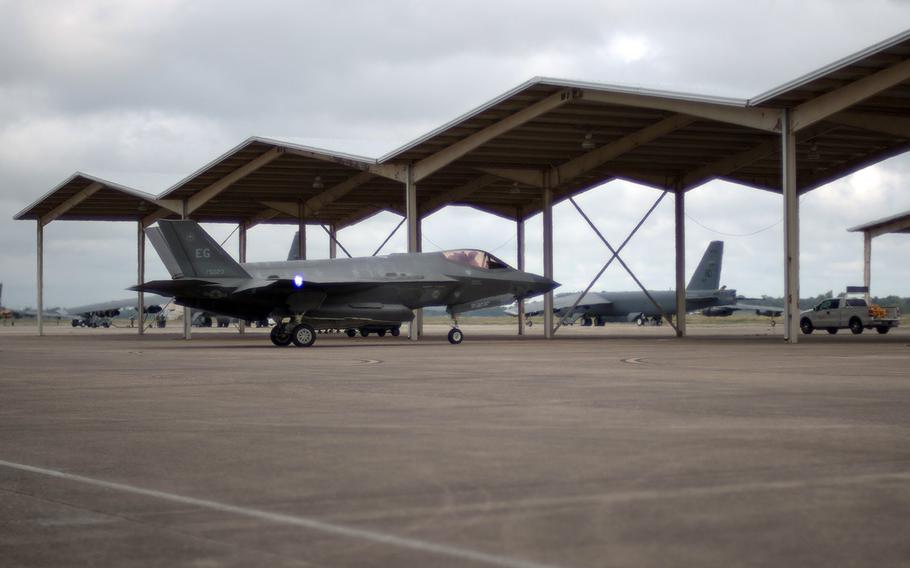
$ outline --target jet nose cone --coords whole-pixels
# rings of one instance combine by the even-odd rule
[[[560,286],[560,283],[545,277],[535,276],[532,286],[532,292],[534,295],[543,294],[552,290]]]

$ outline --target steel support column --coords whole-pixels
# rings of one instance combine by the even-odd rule
[[[238,227],[238,261],[242,264],[246,262],[247,252],[247,234],[248,222],[245,220],[241,220]],[[239,321],[238,330],[240,334],[245,334],[245,321],[241,318]]]
[[[37,264],[36,262],[37,271],[36,275],[37,279],[36,285],[37,291],[37,327],[39,336],[44,336],[43,323],[43,251],[43,221],[39,218],[37,221],[37,232],[36,237],[37,251]]]
[[[298,260],[306,260],[306,235],[305,212],[305,204],[301,201],[299,204],[298,219],[298,243],[297,241],[298,249]]]
[[[799,208],[796,174],[796,143],[790,110],[784,110],[782,115],[781,134],[781,157],[784,233],[784,340],[789,343],[797,343],[799,327]]]
[[[864,263],[863,284],[866,289],[865,298],[867,303],[871,303],[871,262],[872,238],[872,233],[868,230],[863,232],[864,238]]]
[[[145,234],[142,220],[137,221],[137,285],[143,285],[145,278]],[[138,310],[137,314],[138,330],[139,335],[143,335],[145,328],[145,315],[144,292],[138,291]]]
[[[407,166],[405,189],[405,208],[407,228],[407,253],[414,253],[419,252],[420,248],[420,222],[417,204],[417,188],[414,176],[414,169],[411,165]],[[415,318],[408,324],[408,338],[414,341],[419,339],[422,329],[422,310],[414,310]]]
[[[553,270],[553,222],[551,177],[549,172],[544,172],[543,178],[542,228],[543,238],[543,265],[544,277],[553,280]],[[554,316],[553,312],[554,302],[554,295],[552,289],[544,294],[544,332],[546,338],[551,339],[554,334]]]
[[[332,224],[329,228],[329,258],[333,259],[337,258],[337,230],[336,225]]]
[[[685,192],[681,183],[677,183],[675,197],[675,271],[676,293],[676,337],[684,337],[686,333],[686,289],[685,274],[686,270],[685,263]]]
[[[517,268],[520,272],[525,270],[525,223],[523,209],[519,207],[517,211],[516,220],[516,226]],[[524,335],[525,319],[525,307],[524,300],[518,300],[517,304],[518,322],[518,336]]]
[[[192,336],[192,312],[191,308],[184,306],[184,328],[183,332],[185,340],[190,340]],[[182,203],[182,211],[181,218],[185,220],[189,218],[189,208],[188,201],[184,199]]]

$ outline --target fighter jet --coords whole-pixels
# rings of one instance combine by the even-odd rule
[[[614,292],[586,293],[573,310],[572,308],[580,294],[568,294],[557,296],[554,300],[554,313],[565,323],[573,323],[580,319],[583,326],[602,325],[608,321],[635,322],[639,325],[661,323],[664,314],[674,314],[676,310],[676,291],[649,291],[650,296],[661,306],[659,310],[643,291]],[[724,316],[740,310],[754,311],[760,315],[779,315],[780,309],[764,306],[754,306],[739,302],[735,291],[720,286],[723,251],[723,241],[714,241],[709,244],[686,289],[686,312],[701,310],[705,316]],[[543,305],[540,301],[526,305],[525,312],[527,316],[537,315],[543,313]],[[506,313],[517,316],[517,308],[509,308]]]
[[[362,258],[237,264],[195,221],[162,221],[145,231],[173,279],[148,282],[132,288],[174,297],[177,304],[249,320],[257,320],[270,317],[277,322],[269,337],[275,346],[295,345],[306,348],[315,342],[316,330],[352,328],[367,324],[398,325],[413,319],[413,310],[429,306],[445,306],[454,322],[447,339],[455,345],[463,340],[463,333],[457,326],[457,313],[504,304],[550,291],[559,284],[549,279],[516,270],[487,252],[476,250],[456,250],[431,253],[394,254]]]

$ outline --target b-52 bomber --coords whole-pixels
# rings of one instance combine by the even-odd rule
[[[463,333],[457,326],[456,314],[508,303],[547,292],[559,285],[555,282],[540,276],[516,270],[487,252],[476,250],[458,250],[429,253],[393,254],[375,257],[321,260],[237,263],[196,222],[160,220],[157,227],[146,228],[146,234],[172,276],[171,280],[152,281],[130,288],[174,297],[177,304],[248,320],[258,320],[270,317],[277,322],[270,335],[273,345],[307,347],[315,342],[317,330],[360,327],[367,324],[396,325],[413,320],[413,309],[444,305],[454,322],[447,339],[454,344],[462,342]]]
[[[647,323],[660,324],[664,314],[674,314],[676,310],[676,291],[632,291],[628,292],[589,292],[579,300],[579,293],[562,295],[555,298],[553,312],[565,323],[573,323],[581,318],[582,326],[602,326],[606,321],[625,322],[636,322],[639,326]],[[737,311],[750,311],[763,316],[774,317],[779,316],[783,309],[779,307],[745,304],[735,291],[720,286],[723,252],[723,241],[712,241],[707,248],[687,286],[685,308],[687,312],[700,310],[703,315],[710,317],[730,316]],[[543,313],[543,302],[536,301],[527,305],[524,311],[527,317]],[[509,315],[518,315],[517,307],[506,310]]]

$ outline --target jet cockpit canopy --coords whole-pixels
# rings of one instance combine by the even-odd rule
[[[503,261],[488,253],[480,250],[464,249],[466,250],[457,250],[443,251],[443,255],[447,260],[470,267],[486,269],[506,269],[511,267]]]

